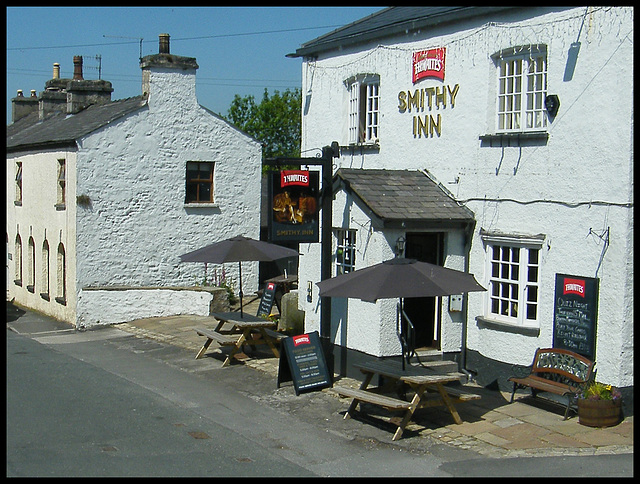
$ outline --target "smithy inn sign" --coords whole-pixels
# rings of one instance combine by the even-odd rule
[[[455,107],[455,101],[459,88],[459,83],[453,86],[447,85],[420,88],[413,90],[399,91],[398,96],[398,108],[400,113],[416,111],[413,117],[413,138],[430,137],[436,135],[440,137],[442,124],[441,113],[433,115],[431,110],[445,108],[449,104],[451,108]],[[430,78],[444,82],[446,47],[413,52],[412,61],[412,80],[414,85],[420,80]],[[427,109],[429,113],[421,115]]]

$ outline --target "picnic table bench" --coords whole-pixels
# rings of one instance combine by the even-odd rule
[[[250,346],[253,350],[258,345],[267,344],[278,359],[279,352],[275,344],[287,336],[270,329],[277,323],[256,316],[244,315],[234,312],[226,312],[224,313],[211,313],[217,326],[213,329],[207,328],[195,328],[196,333],[207,338],[207,339],[196,355],[196,359],[201,358],[214,340],[221,346],[232,346],[232,350],[223,363],[223,368],[231,363],[233,357],[246,346]],[[225,324],[231,325],[230,329],[224,329]]]
[[[353,399],[343,419],[349,419],[360,402],[364,402],[379,406],[391,411],[406,411],[403,417],[399,422],[391,421],[398,426],[392,440],[398,440],[417,409],[422,408],[442,405],[446,406],[457,425],[463,422],[453,404],[477,399],[481,396],[445,386],[445,384],[458,381],[464,376],[458,372],[440,373],[427,367],[418,368],[412,367],[403,369],[398,365],[387,362],[373,361],[355,366],[366,376],[359,389],[336,386],[331,390],[343,396]],[[368,389],[370,383],[375,375],[398,381],[409,386],[415,393],[410,401],[385,395]]]
[[[583,356],[569,350],[556,348],[538,348],[536,352],[531,366],[513,365],[514,376],[507,379],[514,384],[511,399],[513,403],[516,389],[521,388],[530,388],[533,398],[544,392],[543,397],[548,396],[550,400],[556,400],[552,395],[557,395],[566,400],[566,407],[564,418],[566,420],[575,398],[589,381],[595,378],[594,362]]]

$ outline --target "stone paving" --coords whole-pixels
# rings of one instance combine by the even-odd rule
[[[464,386],[471,392],[481,394],[481,399],[459,404],[457,408],[464,422],[458,425],[453,422],[447,410],[442,407],[425,409],[417,412],[405,432],[405,436],[395,443],[410,442],[413,446],[418,442],[415,437],[478,453],[490,457],[504,457],[633,453],[633,416],[628,416],[618,425],[607,428],[592,428],[579,424],[577,415],[563,421],[563,408],[538,399],[534,400],[524,393],[516,394],[516,402],[509,404],[510,394],[481,387],[472,383]],[[145,319],[114,325],[119,329],[132,333],[140,337],[149,338],[191,350],[195,356],[205,339],[195,333],[194,328],[202,325],[208,318],[199,316],[172,316]],[[244,364],[277,378],[279,360],[266,350],[257,357],[239,354],[238,359]],[[297,402],[312,405],[322,399],[331,405],[319,408],[317,413],[325,411],[346,411],[350,401],[324,389],[304,401],[297,397]],[[345,432],[355,438],[359,435],[369,435],[367,428],[371,422],[351,419],[333,423],[341,429],[344,423]],[[272,395],[255,395],[254,398],[281,405],[291,393],[291,389],[274,389]],[[340,378],[340,385],[359,386],[360,382],[349,378]],[[228,351],[227,347],[220,350],[214,342],[209,349],[211,353]],[[383,420],[394,416],[382,410],[377,412]],[[317,415],[318,419],[342,418],[342,414],[328,416]],[[389,432],[389,442],[393,432]]]

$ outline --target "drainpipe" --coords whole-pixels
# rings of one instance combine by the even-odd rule
[[[467,338],[468,314],[469,314],[468,307],[468,293],[466,294],[467,299],[464,304],[463,315],[461,345],[460,371],[467,376],[467,384],[473,380],[473,374],[466,369],[466,360]],[[469,264],[471,244],[473,235],[473,229],[472,224],[468,224],[466,232],[465,251],[466,255],[465,260],[465,272],[469,272],[470,262]]]

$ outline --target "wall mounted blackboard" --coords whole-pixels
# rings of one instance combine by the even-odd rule
[[[285,338],[282,343],[279,366],[277,388],[284,381],[293,381],[296,396],[302,392],[329,387],[333,384],[330,377],[318,333],[316,332]]]
[[[267,317],[270,315],[273,304],[274,304],[277,285],[274,283],[267,283],[263,291],[257,314],[258,317]]]
[[[588,278],[563,274],[556,274],[554,313],[553,344],[555,348],[567,349],[595,361],[597,317],[598,311],[598,288],[599,278]]]

